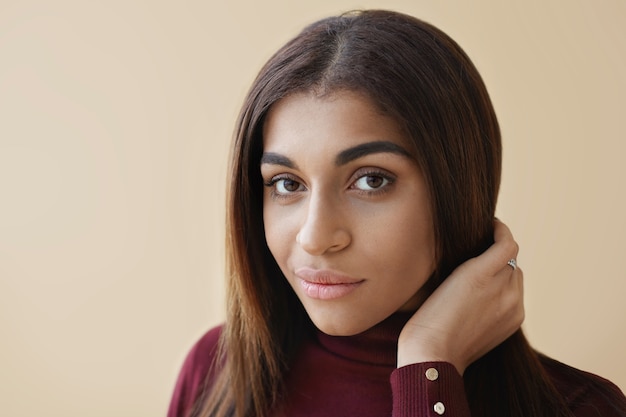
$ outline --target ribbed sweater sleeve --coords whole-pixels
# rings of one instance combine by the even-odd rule
[[[425,362],[404,366],[393,371],[390,378],[393,398],[393,417],[470,417],[469,406],[465,394],[463,378],[452,364],[445,362]]]

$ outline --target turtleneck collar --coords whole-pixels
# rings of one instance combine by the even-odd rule
[[[331,336],[317,330],[317,339],[322,348],[338,356],[354,361],[383,366],[396,366],[397,360],[397,348],[398,338],[402,329],[406,323],[412,316],[415,312],[398,312],[362,333],[352,336]]]

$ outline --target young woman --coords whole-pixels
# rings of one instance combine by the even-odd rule
[[[227,323],[208,332],[192,349],[182,369],[169,410],[169,417],[206,416],[626,416],[626,399],[617,387],[602,378],[565,366],[536,352],[528,345],[519,327],[523,320],[522,273],[515,263],[517,247],[507,228],[494,219],[501,167],[500,131],[488,94],[476,69],[457,44],[437,28],[406,15],[384,11],[364,11],[315,22],[277,52],[262,69],[248,94],[238,123],[232,156],[227,235],[229,288]]]

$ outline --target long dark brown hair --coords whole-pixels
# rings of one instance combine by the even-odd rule
[[[483,252],[493,241],[493,222],[501,173],[501,137],[495,113],[483,81],[469,58],[451,38],[433,26],[410,16],[388,11],[365,11],[349,13],[319,21],[306,28],[277,52],[261,70],[246,99],[238,121],[231,158],[227,224],[228,312],[221,338],[221,353],[212,372],[207,395],[199,399],[194,413],[199,416],[264,416],[281,403],[283,376],[298,346],[312,330],[313,326],[266,246],[262,214],[262,183],[259,164],[262,151],[262,127],[269,108],[280,99],[297,92],[307,91],[322,95],[343,89],[363,93],[384,112],[394,118],[414,144],[413,150],[430,192],[436,243],[437,268],[427,284],[431,292],[462,262]],[[568,416],[569,412],[541,366],[537,355],[520,331],[470,366],[463,375],[472,414],[478,416]]]

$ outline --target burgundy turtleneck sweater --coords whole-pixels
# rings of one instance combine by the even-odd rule
[[[462,378],[452,364],[444,362],[426,362],[396,368],[397,341],[400,331],[410,316],[396,314],[358,336],[345,337],[329,336],[319,331],[315,340],[304,344],[286,377],[286,384],[289,390],[286,402],[277,415],[292,417],[343,417],[348,416],[371,417],[424,417],[429,416],[470,417]],[[217,327],[203,336],[190,352],[181,370],[169,409],[168,417],[185,417],[199,394],[214,356],[216,344],[221,328]],[[577,417],[604,416],[614,416],[616,412],[610,412],[605,400],[588,385],[577,382],[573,384],[561,375],[560,366],[552,363],[546,369]],[[586,374],[591,382],[605,384],[619,393],[619,389],[609,382],[591,374]]]

